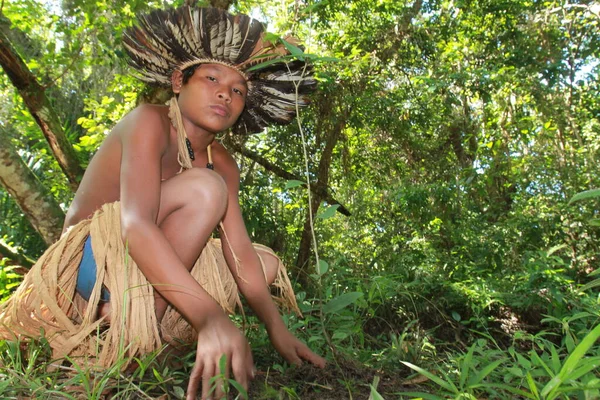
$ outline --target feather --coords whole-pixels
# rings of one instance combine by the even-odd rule
[[[170,86],[172,71],[203,63],[217,63],[231,67],[247,79],[248,91],[245,108],[232,130],[238,135],[259,132],[269,125],[290,123],[296,115],[296,104],[303,107],[309,104],[308,94],[316,89],[317,83],[312,77],[312,69],[304,62],[283,60],[249,73],[245,71],[251,66],[286,55],[286,51],[281,44],[275,45],[264,40],[264,27],[260,22],[242,14],[234,16],[221,9],[183,6],[177,9],[157,10],[138,17],[138,24],[127,29],[123,38],[123,46],[129,56],[128,62],[136,71],[136,76],[143,81]]]

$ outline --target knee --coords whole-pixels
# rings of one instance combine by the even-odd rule
[[[226,184],[222,177],[217,173],[211,170],[202,168],[193,168],[182,173],[181,192],[185,200],[187,206],[197,207],[202,210],[221,217],[225,212],[227,205],[228,193]]]

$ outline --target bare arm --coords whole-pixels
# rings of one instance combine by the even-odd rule
[[[295,364],[301,364],[301,358],[321,367],[325,365],[324,359],[315,354],[288,331],[271,297],[270,291],[267,285],[259,258],[252,244],[247,232],[240,209],[238,193],[239,189],[239,171],[232,159],[231,162],[224,163],[224,175],[229,192],[228,207],[222,222],[222,226],[225,232],[221,232],[223,251],[229,267],[240,290],[260,320],[264,323],[272,343],[281,355],[289,362]],[[231,250],[232,248],[240,264],[239,272]]]
[[[240,291],[247,300],[250,306],[268,329],[278,326],[285,326],[279,313],[271,298],[270,292],[265,280],[259,258],[247,233],[239,205],[239,171],[236,165],[228,163],[225,167],[224,175],[229,192],[228,207],[222,222],[221,234],[224,255]],[[230,247],[234,250],[240,264],[238,272]]]

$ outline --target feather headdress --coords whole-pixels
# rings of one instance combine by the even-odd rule
[[[130,59],[130,63],[138,72],[139,78],[147,82],[163,85],[170,85],[172,72],[204,63],[216,63],[225,65],[237,71],[247,80],[248,90],[245,109],[232,129],[234,133],[243,134],[260,132],[267,126],[274,124],[289,124],[296,115],[296,103],[302,107],[309,103],[307,95],[316,88],[316,81],[312,78],[310,69],[303,61],[283,62],[287,52],[281,44],[277,46],[264,39],[264,27],[260,22],[242,14],[234,16],[220,9],[183,6],[177,9],[157,10],[138,18],[138,24],[125,32],[123,42]],[[248,72],[250,67],[275,59],[283,61],[269,64]],[[299,84],[298,97],[294,84]]]

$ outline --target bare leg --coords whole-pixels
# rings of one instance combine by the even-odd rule
[[[279,263],[277,258],[271,254],[265,251],[257,250],[264,264],[265,268],[266,282],[269,287],[276,279],[279,267]]]
[[[227,188],[222,178],[216,173],[207,169],[193,168],[162,183],[161,190],[160,206],[157,223],[184,265],[190,270],[204,247],[211,233],[222,218],[227,206]],[[155,289],[155,303],[157,318],[161,320],[167,307],[167,303],[161,295]],[[100,318],[110,311],[109,302],[98,307]]]

